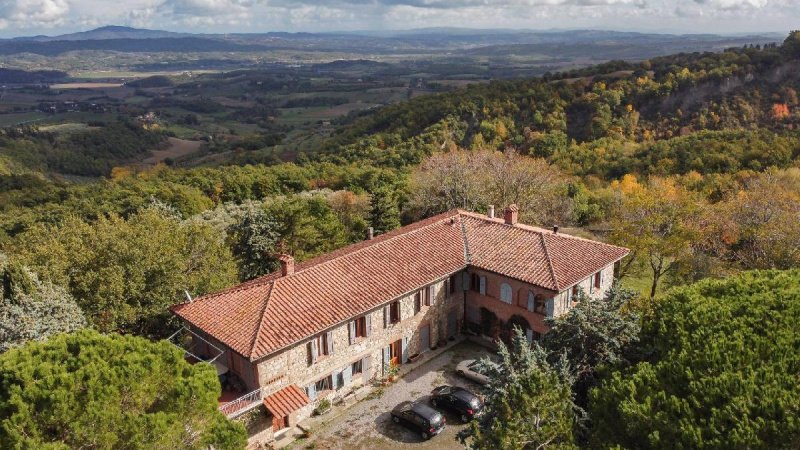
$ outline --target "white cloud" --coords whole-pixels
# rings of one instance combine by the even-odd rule
[[[6,36],[42,32],[53,34],[59,31],[75,31],[108,24],[115,24],[193,32],[328,31],[362,29],[402,29],[437,26],[496,28],[608,28],[662,31],[702,32],[760,31],[779,31],[795,28],[800,19],[800,0],[122,0],[0,0],[0,30]]]
[[[70,7],[66,0],[0,0],[0,28],[3,24],[6,27],[12,26],[17,27],[21,26],[30,27],[53,27],[63,24],[66,20],[70,11]]]

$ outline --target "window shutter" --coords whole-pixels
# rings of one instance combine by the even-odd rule
[[[388,346],[383,348],[383,360],[384,370],[388,370],[391,358],[390,347],[389,348]]]
[[[352,345],[355,343],[356,335],[356,321],[352,321],[348,323],[349,339],[349,344]]]
[[[368,313],[365,317],[365,327],[366,329],[365,334],[368,338],[371,334],[371,327],[372,329],[371,322],[371,313]]]
[[[331,356],[334,352],[333,336],[333,332],[328,330],[327,335],[326,341],[327,347],[327,354]]]
[[[487,281],[485,276],[480,276],[479,281],[479,288],[480,294],[485,295],[486,295],[486,281]]]
[[[317,338],[313,338],[309,344],[310,364],[314,364],[317,359],[318,353]]]
[[[310,400],[315,400],[317,396],[316,387],[316,383],[312,383],[308,386],[307,391],[307,393]]]
[[[396,303],[397,313],[398,322],[402,320],[402,305],[401,301],[398,300]]]
[[[533,340],[533,330],[531,329],[526,329],[526,339],[528,343],[531,343]]]
[[[533,312],[535,309],[535,297],[533,293],[533,292],[528,291],[527,307],[528,311]]]
[[[590,285],[589,292],[590,294],[594,292],[595,286],[595,276],[597,275],[594,275],[590,277]]]
[[[403,364],[407,363],[409,355],[408,342],[409,341],[408,337],[403,337],[402,341],[401,358]]]
[[[429,292],[430,304],[432,306],[436,304],[436,296],[435,285],[432,285],[428,287]]]
[[[387,328],[389,324],[390,313],[389,309],[390,307],[389,305],[385,305],[383,309],[384,317],[384,328]]]
[[[371,356],[366,356],[363,360],[362,365],[362,369],[363,375],[365,380],[368,380],[372,378],[371,367]]]
[[[351,381],[352,375],[352,365],[348,364],[342,371],[343,385],[349,385]]]
[[[552,318],[554,315],[554,310],[555,298],[551,298],[547,300],[546,305],[546,313],[547,317]]]
[[[604,273],[602,269],[601,270],[599,273],[599,284],[601,288],[602,288],[604,276]]]

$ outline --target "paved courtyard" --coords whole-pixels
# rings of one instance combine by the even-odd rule
[[[457,433],[468,426],[461,424],[457,417],[450,413],[445,413],[447,424],[444,432],[428,441],[422,441],[418,434],[398,424],[392,422],[390,412],[395,405],[406,400],[427,400],[431,390],[435,387],[445,384],[465,387],[476,393],[480,393],[480,388],[475,384],[455,374],[454,368],[462,359],[477,359],[490,353],[485,348],[470,342],[464,341],[425,362],[396,382],[384,388],[379,388],[362,400],[339,414],[328,419],[320,418],[311,429],[311,437],[297,441],[290,447],[294,450],[303,449],[324,449],[371,450],[403,448],[447,450],[464,448],[456,438]]]

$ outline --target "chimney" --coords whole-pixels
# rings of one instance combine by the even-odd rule
[[[516,204],[511,204],[505,209],[504,214],[504,220],[506,224],[512,225],[516,225],[518,221],[518,208]]]
[[[559,227],[558,225],[553,225],[553,233],[556,234],[558,233]]]
[[[495,217],[495,210],[494,205],[488,205],[488,217],[492,219],[496,218]]]
[[[282,254],[279,258],[281,269],[281,276],[285,277],[294,274],[294,259],[291,255],[287,254]]]
[[[367,232],[367,240],[372,240],[374,237],[374,228],[372,227],[368,227]]]

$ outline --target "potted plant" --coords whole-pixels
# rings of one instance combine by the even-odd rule
[[[314,411],[316,415],[321,415],[325,414],[331,410],[332,405],[330,401],[326,398],[321,400],[320,400],[317,406]]]
[[[394,361],[389,364],[389,367],[387,371],[387,381],[390,383],[394,381],[397,377],[397,375],[399,371],[399,365],[395,362]]]

